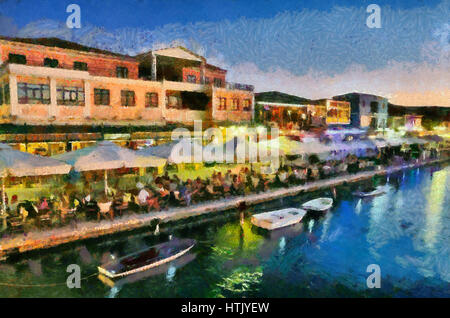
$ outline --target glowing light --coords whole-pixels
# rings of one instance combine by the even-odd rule
[[[279,244],[279,252],[280,254],[284,254],[285,251],[286,241],[285,237],[281,237]]]
[[[436,237],[439,232],[441,225],[441,216],[444,204],[444,201],[446,192],[447,170],[441,170],[433,174],[430,190],[427,200],[426,217],[426,223],[423,236],[425,243],[427,247],[432,248],[436,241]]]
[[[176,267],[171,264],[168,269],[166,275],[166,277],[167,281],[171,282],[175,276],[176,271]]]

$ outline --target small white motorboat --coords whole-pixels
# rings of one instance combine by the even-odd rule
[[[321,197],[323,198],[318,198],[307,202],[302,205],[302,208],[306,210],[316,211],[321,212],[325,211],[331,208],[333,204],[333,199],[329,198]]]
[[[294,208],[287,208],[284,209],[258,214],[252,216],[251,221],[254,225],[268,230],[272,230],[284,227],[300,222],[306,213],[306,211],[302,209]]]
[[[357,191],[353,192],[353,195],[359,197],[368,197],[375,196],[383,194],[387,192],[387,186],[377,186],[374,190],[370,191]]]

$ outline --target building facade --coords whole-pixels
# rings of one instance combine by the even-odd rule
[[[371,128],[381,130],[385,129],[387,127],[388,113],[388,102],[387,98],[370,94],[356,93],[350,93],[348,94],[334,96],[333,99],[340,101],[346,101],[350,103],[351,110],[350,119],[352,126],[362,128]]]
[[[340,101],[329,99],[322,99],[308,105],[308,111],[311,115],[312,121],[315,126],[320,126],[325,127],[333,125],[346,125],[350,124],[350,103],[346,101]]]
[[[206,122],[246,122],[252,120],[254,107],[253,87],[249,85],[226,83],[226,70],[207,64],[206,59],[182,47],[169,48],[150,52],[133,57],[81,46],[74,43],[58,40],[58,44],[64,43],[64,47],[49,45],[48,39],[43,44],[37,40],[25,39],[0,39],[0,56],[2,64],[0,70],[0,87],[1,95],[0,124],[55,125],[110,125],[114,126],[133,125],[164,125],[168,123],[192,124],[193,120],[202,120]]]

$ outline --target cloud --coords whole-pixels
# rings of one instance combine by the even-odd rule
[[[56,36],[86,45],[127,54],[133,54],[179,42],[196,52],[206,56],[209,62],[228,69],[230,80],[255,84],[258,90],[279,90],[313,98],[330,96],[351,91],[362,91],[385,95],[412,105],[418,101],[417,94],[428,92],[440,92],[448,86],[449,32],[450,0],[445,0],[433,7],[395,9],[388,6],[381,6],[382,29],[369,29],[366,25],[367,14],[364,7],[333,7],[326,11],[305,9],[299,12],[284,12],[266,19],[251,19],[243,17],[233,21],[201,22],[185,24],[168,24],[151,30],[140,28],[125,28],[109,30],[85,23],[81,29],[70,30],[61,22],[46,20],[33,22],[17,32],[21,37]],[[408,91],[417,95],[412,100],[407,100]],[[437,102],[441,98],[431,99],[430,103]]]
[[[233,66],[229,71],[229,79],[252,83],[257,91],[265,91],[278,90],[295,95],[313,99],[326,98],[350,92],[356,92],[369,93],[388,97],[391,103],[408,106],[450,106],[450,92],[449,65],[448,60],[446,66],[423,63],[400,62],[392,61],[380,69],[370,70],[363,65],[353,64],[340,74],[331,75],[311,69],[307,74],[299,76],[294,74],[287,70],[280,68],[270,71],[264,71],[260,69],[253,63],[245,63]]]

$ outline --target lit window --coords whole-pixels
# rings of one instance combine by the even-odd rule
[[[219,100],[219,105],[218,109],[221,110],[226,110],[226,98],[224,97],[220,97]]]
[[[232,101],[232,111],[236,111],[239,110],[239,99],[237,98],[233,98]]]

